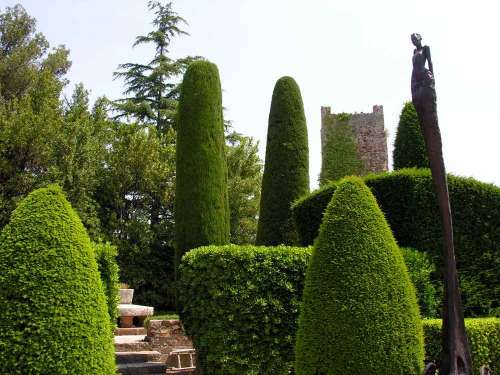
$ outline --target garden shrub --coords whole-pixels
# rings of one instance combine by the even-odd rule
[[[212,246],[195,249],[186,254],[181,265],[180,294],[184,308],[182,318],[185,328],[193,337],[195,346],[199,351],[200,363],[208,374],[239,374],[286,374],[293,367],[294,359],[293,346],[297,328],[299,302],[302,298],[302,294],[306,269],[311,255],[311,248],[293,248],[281,246],[274,248],[228,245],[219,247]],[[426,357],[439,359],[440,341],[440,330],[436,328],[432,334],[428,333],[425,339],[426,352],[430,354]],[[471,343],[471,350],[474,356],[482,350],[477,345],[479,341],[474,338]],[[424,329],[428,332],[429,323],[436,320],[424,320]],[[487,319],[466,319],[466,327],[470,326],[469,321],[476,320],[481,322]],[[411,269],[413,262],[408,264],[410,275],[415,272]],[[499,344],[490,344],[490,348],[498,348]],[[498,343],[498,330],[495,337]]]
[[[90,240],[82,223],[58,186],[52,185],[33,192],[20,202],[12,214],[10,223],[4,227],[0,239],[0,302],[2,309],[0,316],[0,374],[115,374],[114,345],[106,302]]]
[[[448,181],[453,219],[456,257],[465,312],[466,316],[499,316],[500,286],[498,282],[500,278],[500,188],[468,178],[458,177],[449,175]],[[403,169],[396,172],[365,176],[364,180],[375,196],[400,246],[409,247],[428,252],[437,266],[438,271],[442,252],[442,239],[440,218],[434,189],[429,169]],[[338,185],[333,182],[307,196],[301,198],[292,206],[301,244],[305,246],[312,244],[318,233],[322,217],[328,203]]]
[[[411,102],[406,102],[401,113],[394,144],[393,157],[394,170],[405,168],[429,168],[429,161],[427,156],[424,138],[420,126],[416,110],[414,106]]]
[[[183,254],[190,249],[209,244],[225,244],[229,242],[230,232],[227,178],[221,86],[217,66],[207,61],[197,61],[190,64],[183,78],[178,111],[176,153],[175,227],[176,237],[176,265],[180,260]]]
[[[500,318],[476,318],[474,319],[465,319],[465,326],[468,336],[474,370],[474,374],[479,374],[479,370],[481,366],[486,365],[496,374],[500,373]],[[439,319],[424,319],[423,323],[426,346],[426,359],[429,361],[435,361],[440,364],[442,346],[441,335],[442,321]]]
[[[394,374],[421,375],[423,368],[424,350],[422,326],[414,288],[411,283],[401,252],[382,213],[370,191],[358,177],[350,177],[341,181],[326,210],[318,238],[315,242],[310,263],[307,270],[296,341],[295,373],[299,375],[342,374],[390,375]]]
[[[113,325],[116,324],[116,321],[119,316],[118,308],[119,298],[119,268],[116,260],[117,254],[117,248],[109,243],[92,243],[97,263],[97,264],[105,294],[110,318]]]
[[[443,288],[440,282],[433,280],[432,276],[435,271],[435,266],[427,253],[418,251],[411,248],[400,248],[409,273],[410,278],[416,290],[417,298],[420,308],[420,312],[421,316],[432,318],[439,317],[441,304],[440,301],[442,294]]]
[[[180,267],[180,301],[182,305],[181,318],[188,334],[192,335],[197,352],[200,366],[206,375],[245,374],[287,374],[292,367],[294,340],[305,272],[311,252],[311,248],[298,248],[281,246],[273,247],[265,247],[228,245],[219,247],[211,246],[195,249],[185,254]]]
[[[294,79],[290,77],[282,77],[277,81],[273,93],[269,117],[265,161],[262,185],[259,220],[257,230],[256,244],[270,246],[282,244],[291,245],[297,244],[298,239],[291,210],[291,205],[297,198],[309,192],[309,166],[308,139],[306,121],[300,89]]]

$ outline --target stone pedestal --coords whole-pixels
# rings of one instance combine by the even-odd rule
[[[134,289],[120,289],[120,303],[118,307],[120,319],[120,328],[134,328],[134,323],[142,328],[145,318],[149,316],[153,316],[154,312],[154,308],[153,307],[137,305],[132,304],[133,294]]]

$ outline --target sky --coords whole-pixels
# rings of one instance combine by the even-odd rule
[[[385,125],[389,135],[388,148],[391,165],[393,144],[400,113],[404,103],[411,99],[410,89],[412,46],[409,35],[416,31],[423,36],[423,43],[430,46],[435,73],[440,126],[443,139],[443,152],[448,172],[500,185],[500,49],[499,45],[500,27],[500,2],[496,0],[455,1],[364,0],[173,0],[173,8],[190,23],[186,28],[190,35],[173,40],[171,56],[200,55],[217,64],[221,75],[226,119],[231,120],[236,131],[260,140],[260,156],[264,159],[268,117],[273,87],[280,77],[287,75],[295,78],[301,90],[308,125],[311,187],[316,188],[321,165],[320,106],[330,106],[333,112],[371,112],[374,104],[384,105]],[[82,82],[95,98],[104,95],[111,99],[121,98],[124,84],[111,76],[121,62],[149,62],[154,51],[147,47],[131,48],[136,36],[145,34],[151,30],[152,14],[147,11],[147,0],[0,0],[1,9],[20,2],[38,22],[38,28],[53,46],[64,44],[71,50],[72,67],[68,77],[71,82],[68,91],[77,83]]]

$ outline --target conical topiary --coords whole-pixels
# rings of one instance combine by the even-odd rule
[[[319,234],[314,246],[311,262],[307,271],[296,342],[296,375],[354,374],[375,375],[422,375],[424,354],[422,327],[414,288],[411,283],[402,256],[388,225],[372,194],[359,177],[348,177],[341,182],[326,210]]]
[[[297,198],[309,192],[309,168],[308,139],[306,122],[300,90],[294,79],[290,77],[282,77],[277,82],[274,89],[269,117],[265,163],[263,177],[259,219],[257,231],[257,244],[271,246],[281,244],[293,245],[299,242],[292,216],[291,205]]]
[[[177,162],[176,177],[175,212],[176,234],[176,264],[178,265],[183,254],[193,248],[210,244],[228,244],[230,238],[229,209],[227,185],[227,173],[222,106],[221,88],[218,70],[215,64],[205,61],[196,61],[188,67],[183,80],[178,112],[176,164]]]
[[[102,374],[111,375],[116,373],[112,332],[105,298],[90,240],[82,223],[59,187],[53,185],[32,192],[21,202],[12,214],[10,223],[4,227],[0,239],[0,305],[2,309],[0,316],[0,374]]]
[[[429,163],[425,147],[425,143],[415,108],[411,102],[406,102],[401,113],[396,135],[394,144],[393,159],[394,169],[413,168],[429,168]]]

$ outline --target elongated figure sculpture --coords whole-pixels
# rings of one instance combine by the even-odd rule
[[[445,291],[443,309],[442,345],[443,347],[440,374],[449,375],[472,375],[472,362],[464,322],[463,308],[459,291],[454,249],[452,219],[445,167],[442,152],[442,144],[437,114],[435,83],[430,48],[422,45],[420,34],[412,34],[411,39],[416,48],[413,54],[413,67],[411,83],[412,101],[416,109],[424,138],[434,184],[437,196],[442,223],[444,254],[443,259]],[[428,371],[429,375],[434,371]]]

